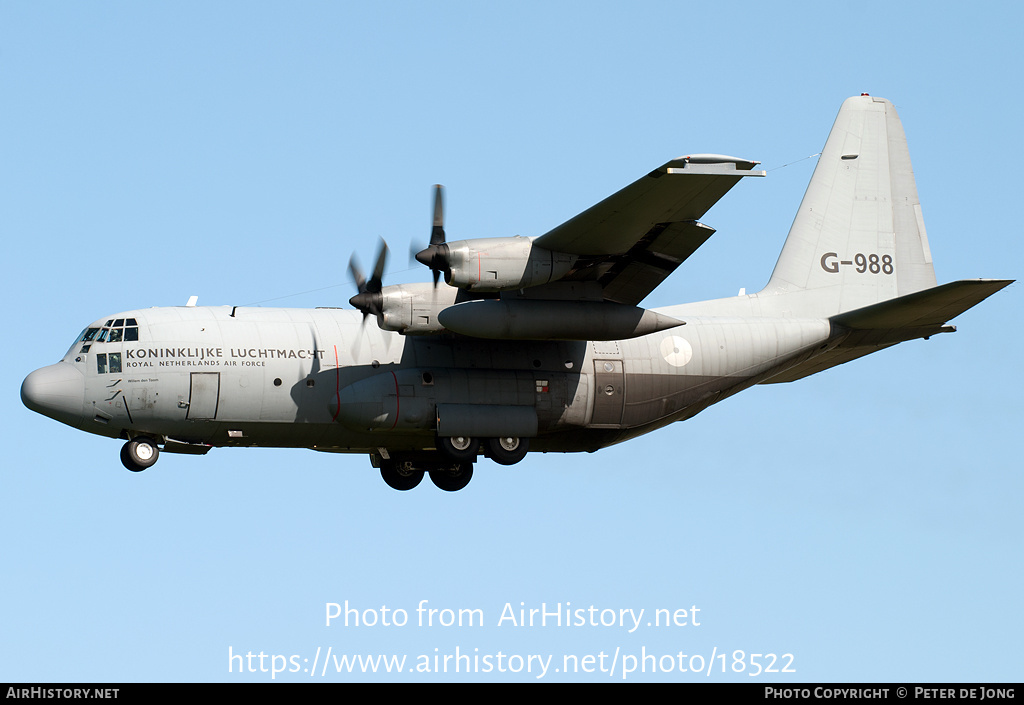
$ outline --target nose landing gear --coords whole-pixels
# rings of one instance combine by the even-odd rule
[[[133,472],[140,472],[155,464],[159,456],[159,449],[156,441],[148,437],[140,436],[125,443],[120,453],[121,461],[127,469]]]

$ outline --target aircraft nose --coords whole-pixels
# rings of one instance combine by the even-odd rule
[[[83,418],[84,395],[84,375],[73,365],[63,362],[35,370],[26,377],[21,388],[22,402],[31,410],[67,424],[74,426],[79,424]]]

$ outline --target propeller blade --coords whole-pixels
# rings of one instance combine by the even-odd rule
[[[350,258],[349,267],[350,273],[356,284],[357,292],[363,292],[365,284],[365,279],[358,265],[355,255],[353,254]]]
[[[365,325],[367,314],[364,314],[358,330],[357,334],[354,338],[350,351],[352,357],[356,364],[359,364],[359,360],[360,356],[362,339],[365,334]]]
[[[433,218],[433,223],[429,245],[415,254],[415,259],[432,270],[434,287],[438,284],[441,273],[450,271],[447,259],[449,251],[446,242],[444,222],[443,187],[437,183],[434,187],[435,192]]]
[[[434,186],[435,192],[433,219],[433,224],[430,241],[430,245],[438,245],[445,242],[444,220],[443,199],[443,186],[438,184]]]
[[[380,292],[382,287],[382,278],[388,252],[388,248],[385,241],[381,238],[381,245],[377,260],[372,277],[366,285],[368,291],[375,292]]]
[[[410,240],[408,247],[408,263],[410,266],[416,261],[415,257],[418,251],[424,248],[423,247],[422,242],[417,242]]]

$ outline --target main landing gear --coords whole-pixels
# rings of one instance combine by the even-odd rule
[[[445,491],[453,492],[463,488],[472,480],[474,462],[480,452],[498,464],[509,466],[519,462],[525,457],[529,449],[529,439],[517,437],[505,437],[481,439],[464,436],[438,437],[436,445],[437,453],[385,459],[380,459],[380,471],[383,479],[391,487],[397,490],[409,490],[419,485],[426,473],[437,487]]]
[[[527,438],[511,437],[487,438],[483,444],[485,454],[496,463],[507,466],[516,464],[525,458],[529,448],[529,442]]]
[[[120,453],[121,461],[128,470],[135,472],[140,472],[155,464],[159,456],[159,449],[155,440],[144,436],[140,436],[125,443]]]
[[[403,491],[412,489],[420,484],[425,474],[429,474],[431,481],[440,489],[451,492],[464,488],[473,476],[473,462],[456,463],[447,461],[437,462],[428,462],[408,460],[382,460],[380,470],[382,477],[387,484],[394,489]]]

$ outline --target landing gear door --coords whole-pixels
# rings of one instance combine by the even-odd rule
[[[220,373],[216,372],[192,372],[190,394],[186,418],[190,420],[210,420],[216,417],[219,399]]]

